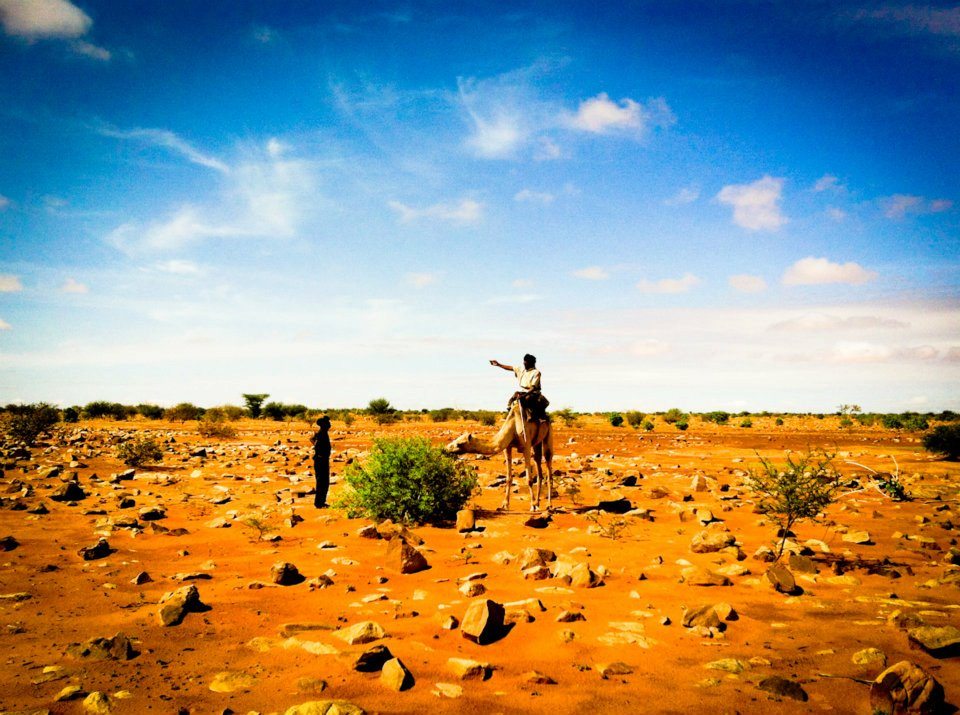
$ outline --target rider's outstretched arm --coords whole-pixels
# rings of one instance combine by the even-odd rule
[[[505,370],[513,372],[514,368],[511,366],[503,364],[498,361],[494,359],[489,361],[492,366],[498,367]]]

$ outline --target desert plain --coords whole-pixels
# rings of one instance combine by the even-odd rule
[[[6,713],[453,712],[870,713],[870,683],[889,665],[910,660],[943,685],[947,712],[960,702],[960,661],[956,646],[926,648],[910,635],[920,626],[948,633],[960,624],[957,539],[960,466],[924,452],[917,434],[874,427],[839,428],[836,417],[788,417],[782,426],[758,416],[749,430],[694,421],[685,433],[663,423],[647,433],[584,416],[574,427],[554,422],[556,486],[552,513],[531,521],[526,485],[518,479],[509,512],[500,512],[505,470],[502,456],[465,456],[480,472],[473,530],[421,525],[401,534],[425,559],[427,568],[405,569],[396,527],[348,517],[338,509],[314,509],[308,423],[241,420],[234,439],[203,438],[194,423],[86,421],[60,427],[31,450],[9,450],[2,463],[0,529],[1,710]],[[764,555],[777,533],[745,482],[761,456],[778,462],[814,447],[835,453],[834,466],[852,484],[818,521],[800,521],[781,561],[796,581],[792,593],[774,588]],[[422,436],[441,446],[462,432],[494,433],[476,423],[411,421],[382,426],[361,418],[349,426],[334,421],[331,500],[338,498],[346,463],[364,458],[376,436]],[[165,449],[161,463],[130,470],[115,457],[115,440],[132,433],[153,435]],[[461,630],[469,607],[503,608],[504,624],[476,642]],[[876,488],[867,469],[898,472],[911,500],[896,502]],[[385,653],[403,664],[381,670]]]

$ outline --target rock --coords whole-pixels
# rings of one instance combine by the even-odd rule
[[[634,507],[629,500],[624,498],[614,500],[600,501],[597,506],[597,509],[602,512],[618,514],[624,514],[630,511]]]
[[[328,686],[327,682],[321,679],[313,678],[303,677],[298,679],[297,684],[297,691],[303,693],[311,693],[318,694],[326,690]]]
[[[253,676],[239,671],[223,671],[214,675],[209,687],[210,691],[222,693],[229,693],[242,690],[249,690],[257,683],[257,679]]]
[[[336,631],[332,634],[350,645],[356,645],[368,643],[381,639],[385,636],[385,630],[378,624],[371,621],[364,621],[355,624],[347,628]]]
[[[447,662],[448,667],[456,676],[462,680],[478,679],[483,680],[489,677],[490,669],[489,664],[462,658],[450,657]]]
[[[145,507],[139,510],[138,515],[141,520],[148,521],[161,520],[166,518],[166,511],[162,507],[156,506],[152,506],[150,507]]]
[[[386,686],[398,692],[411,688],[414,684],[414,677],[399,658],[393,658],[384,663],[381,671],[380,680]]]
[[[855,544],[868,545],[873,543],[870,534],[866,531],[853,531],[842,535],[842,541]]]
[[[700,508],[695,510],[695,518],[703,525],[707,525],[713,522],[717,521],[712,511],[704,508]]]
[[[473,509],[463,509],[458,511],[456,517],[456,528],[458,532],[467,532],[472,531],[476,528],[475,517],[475,513]]]
[[[15,549],[20,545],[18,541],[12,536],[3,536],[0,540],[0,551],[6,552],[11,551]]]
[[[788,697],[803,702],[808,701],[808,695],[798,683],[779,676],[773,676],[762,679],[757,686],[761,690],[772,694],[778,697]]]
[[[777,564],[769,569],[766,573],[766,577],[776,591],[786,594],[794,594],[799,593],[793,574],[787,567],[781,564]]]
[[[856,665],[863,666],[875,666],[883,669],[886,665],[886,657],[882,650],[875,648],[867,648],[858,651],[852,655],[851,662]]]
[[[523,550],[519,555],[518,559],[521,570],[525,570],[531,567],[556,561],[557,557],[555,552],[547,549],[534,548],[530,547]]]
[[[950,657],[957,654],[960,649],[960,630],[952,625],[938,627],[934,626],[922,626],[908,630],[909,641],[918,645],[935,657]]]
[[[558,614],[555,620],[558,622],[567,622],[586,621],[585,616],[579,611],[569,611],[565,610]]]
[[[891,715],[902,713],[933,713],[941,711],[944,701],[944,691],[939,682],[920,667],[908,661],[900,661],[879,674],[870,689],[870,705],[873,713],[880,715]]]
[[[697,627],[714,628],[720,627],[722,623],[720,616],[712,605],[707,605],[701,607],[684,611],[681,622],[684,627],[689,628]]]
[[[571,586],[583,588],[593,588],[602,585],[603,579],[585,563],[578,563],[569,572]]]
[[[461,697],[463,694],[463,687],[453,684],[439,682],[435,684],[436,690],[432,692],[436,695],[453,699]]]
[[[551,578],[553,575],[549,568],[544,565],[535,565],[522,570],[523,577],[527,580],[543,580]]]
[[[271,568],[271,581],[276,584],[286,586],[302,583],[305,579],[300,573],[297,567],[293,564],[289,562],[277,562]]]
[[[598,664],[594,666],[594,670],[599,673],[603,679],[607,679],[611,676],[631,675],[634,671],[632,667],[622,662],[618,661],[610,664]]]
[[[733,621],[738,620],[739,617],[733,606],[725,602],[714,604],[713,609],[721,620],[726,621]]]
[[[354,670],[361,672],[375,672],[380,671],[385,663],[394,657],[388,648],[383,645],[375,645],[361,653],[358,657],[353,666]]]
[[[343,700],[321,700],[307,702],[288,708],[283,715],[366,715],[366,711],[351,702]]]
[[[505,609],[502,604],[488,599],[480,599],[471,603],[462,619],[460,628],[462,636],[481,645],[485,645],[495,641],[503,634]]]
[[[683,581],[688,585],[693,586],[728,586],[732,585],[732,581],[726,576],[704,568],[696,567],[689,567],[682,570]]]
[[[73,700],[80,697],[84,697],[88,694],[79,685],[74,684],[63,687],[60,691],[53,699],[57,702],[61,702]]]
[[[135,585],[140,585],[153,581],[152,577],[145,571],[140,571],[130,582]]]
[[[318,576],[308,580],[307,584],[309,591],[320,590],[333,586],[334,582],[332,578],[325,574],[322,574]]]
[[[709,486],[706,478],[702,475],[698,474],[691,479],[690,490],[696,492],[703,492],[708,490]]]
[[[399,551],[399,569],[401,574],[413,574],[430,568],[427,560],[420,551],[409,545],[405,541],[401,541]]]
[[[438,614],[436,618],[441,628],[445,630],[454,630],[459,628],[460,622],[456,617],[450,614]]]
[[[524,522],[524,526],[536,529],[543,529],[547,527],[551,520],[550,515],[535,514],[528,517]]]
[[[94,560],[107,557],[113,552],[108,542],[105,538],[101,538],[92,546],[84,547],[78,550],[78,554],[85,560]]]
[[[458,589],[461,594],[469,598],[475,598],[485,593],[487,589],[483,583],[478,581],[469,581],[462,584]]]
[[[381,538],[380,534],[375,525],[371,524],[360,528],[355,532],[358,537],[370,539],[379,539]]]
[[[160,607],[158,614],[161,625],[166,626],[179,625],[188,612],[199,610],[202,605],[197,587],[192,584],[164,594],[159,603]]]
[[[818,573],[818,568],[812,559],[808,556],[804,556],[797,554],[791,553],[788,558],[789,567],[794,571],[801,573],[814,574]]]
[[[84,643],[75,643],[67,646],[67,654],[73,657],[95,660],[130,660],[138,654],[134,649],[131,641],[124,633],[120,632],[111,638],[96,637]]]
[[[50,494],[50,499],[59,502],[68,502],[79,501],[85,499],[87,495],[76,481],[70,481],[58,488]]]
[[[695,535],[692,540],[690,548],[693,553],[713,553],[735,544],[736,540],[735,536],[731,533],[726,531],[718,531],[704,530]]]
[[[558,682],[549,676],[541,672],[535,670],[526,673],[521,676],[522,680],[528,684],[547,685],[554,685]]]
[[[753,558],[763,562],[773,562],[776,560],[776,556],[770,547],[764,545],[758,548],[753,554]]]
[[[746,664],[739,660],[734,658],[725,658],[707,663],[704,667],[713,670],[718,670],[734,674],[738,674],[742,672],[747,668]]]
[[[110,699],[107,695],[99,691],[94,691],[87,696],[82,703],[84,711],[93,715],[107,715],[111,712],[112,706]]]

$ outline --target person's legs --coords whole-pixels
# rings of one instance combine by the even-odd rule
[[[316,485],[314,505],[318,508],[323,508],[327,506],[326,499],[329,487],[329,458],[314,458],[314,469],[316,480]]]

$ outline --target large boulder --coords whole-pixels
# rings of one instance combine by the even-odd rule
[[[198,589],[192,584],[164,594],[159,603],[160,607],[157,615],[162,626],[172,626],[180,624],[188,612],[199,610],[202,606]]]
[[[953,626],[948,625],[939,627],[935,626],[922,626],[910,629],[908,635],[910,641],[936,657],[949,657],[960,653],[960,629]]]
[[[366,711],[351,702],[343,700],[320,700],[318,701],[311,701],[290,707],[285,711],[284,715],[366,715]]]
[[[120,632],[111,638],[95,637],[83,643],[75,643],[67,646],[67,652],[71,657],[95,660],[128,660],[134,658],[137,654],[133,647],[131,640],[124,633]]]
[[[692,539],[690,548],[693,553],[711,553],[720,551],[725,548],[735,545],[736,541],[736,537],[728,531],[714,530],[707,530],[699,531]]]
[[[413,574],[430,568],[429,564],[421,552],[412,546],[403,538],[398,536],[391,539],[388,543],[387,552],[392,566],[399,570],[401,574]]]
[[[460,628],[462,636],[481,645],[485,645],[495,641],[502,635],[504,628],[504,620],[505,610],[502,604],[488,599],[480,599],[471,603],[462,619]]]
[[[406,667],[399,658],[393,658],[384,663],[382,668],[380,678],[381,682],[389,688],[398,692],[408,689],[413,686],[415,681],[413,675]]]
[[[908,661],[900,661],[879,674],[870,689],[870,703],[872,712],[879,715],[892,715],[902,713],[933,713],[940,710],[944,701],[944,691],[939,682],[920,667]]]
[[[289,562],[277,562],[271,568],[271,579],[273,583],[284,586],[293,585],[301,583],[305,580],[295,565]]]
[[[336,631],[332,634],[351,645],[355,645],[368,643],[381,639],[385,636],[385,630],[378,624],[371,621],[364,621],[355,624],[347,628]]]

